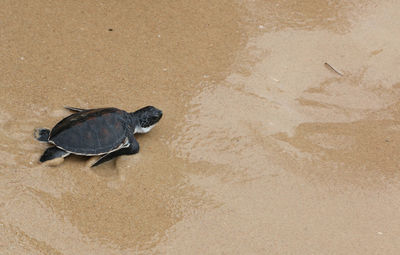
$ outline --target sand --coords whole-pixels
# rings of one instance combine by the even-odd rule
[[[327,1],[207,1],[3,1],[0,15],[0,254],[7,254],[367,254],[397,254],[400,249],[400,176],[399,168],[400,116],[400,49],[400,2],[387,0]],[[71,156],[56,168],[37,162],[47,145],[33,140],[33,129],[39,127],[51,127],[68,114],[65,105],[84,108],[114,106],[131,112],[148,104],[164,110],[163,119],[150,133],[136,136],[142,148],[139,154],[121,157],[95,168],[89,168],[94,159]]]

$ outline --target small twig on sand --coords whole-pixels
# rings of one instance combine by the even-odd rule
[[[328,67],[341,76],[342,76],[344,75],[329,64],[325,62],[324,65]]]

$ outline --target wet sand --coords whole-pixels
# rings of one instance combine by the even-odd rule
[[[338,1],[255,1],[202,1],[180,2],[110,1],[86,3],[57,1],[5,2],[0,10],[0,220],[0,254],[320,254],[397,254],[400,247],[400,176],[399,172],[400,92],[399,52],[400,38],[400,4],[393,1],[375,1],[359,0],[349,4]],[[69,157],[58,167],[39,165],[38,160],[46,145],[33,140],[33,128],[51,127],[68,114],[63,105],[85,108],[112,106],[131,111],[146,105],[154,105],[164,111],[163,119],[149,134],[136,136],[142,150],[137,155],[125,156],[92,169],[85,157]],[[335,72],[323,63],[328,63],[341,74]]]

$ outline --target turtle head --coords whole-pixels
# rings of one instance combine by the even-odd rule
[[[135,129],[134,133],[148,133],[161,118],[162,116],[162,111],[152,106],[146,106],[130,114],[133,116],[133,123],[135,123],[134,129]]]

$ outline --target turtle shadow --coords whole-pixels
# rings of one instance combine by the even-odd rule
[[[97,156],[90,156],[74,155],[70,155],[66,160],[67,162],[79,164],[88,171],[102,177],[112,177],[119,176],[120,172],[116,164],[116,159],[108,162],[106,162],[98,166],[94,167],[91,166],[101,157]]]
[[[120,171],[118,167],[117,168],[116,160],[111,160],[113,161],[107,162],[105,163],[100,166],[96,167],[91,167],[92,163],[89,163],[87,166],[89,170],[90,171],[99,176],[104,177],[115,177],[120,176]],[[88,162],[95,162],[95,160],[89,159]]]

